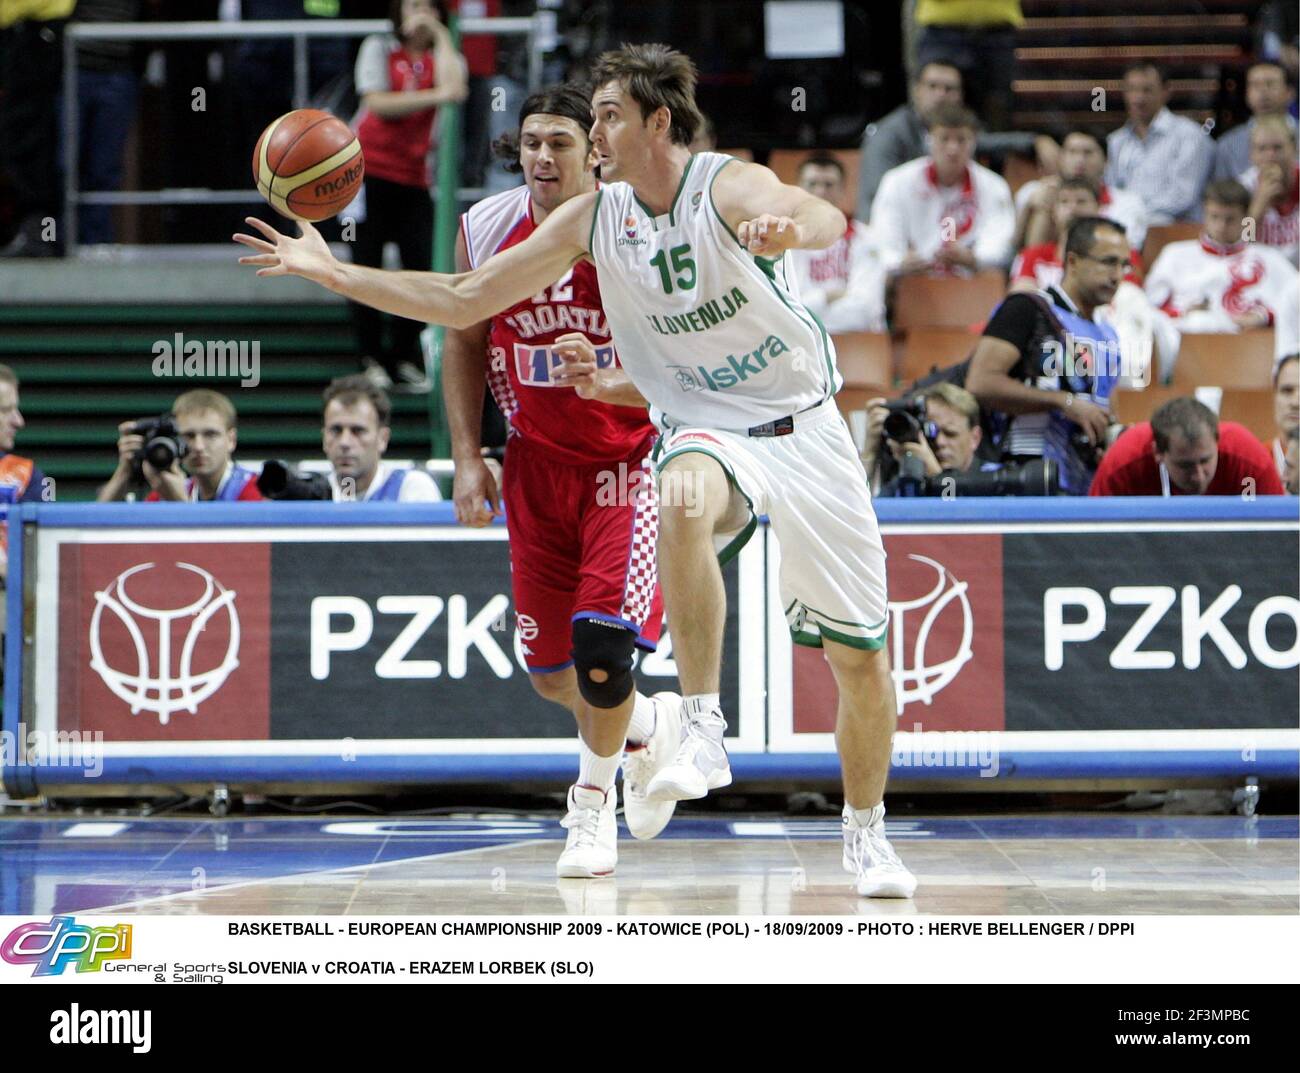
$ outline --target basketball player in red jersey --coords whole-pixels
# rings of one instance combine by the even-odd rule
[[[510,425],[503,479],[517,625],[532,684],[540,695],[573,711],[580,731],[580,772],[568,795],[567,844],[556,868],[560,877],[591,878],[612,874],[616,863],[615,775],[623,762],[625,818],[634,837],[653,838],[670,820],[675,803],[646,801],[645,788],[659,768],[670,762],[681,738],[680,698],[675,694],[640,695],[632,676],[634,646],[654,650],[663,618],[655,564],[658,510],[648,458],[655,434],[642,398],[620,371],[592,264],[582,258],[547,289],[466,330],[447,330],[443,361],[444,390],[456,464],[454,498],[458,521],[478,528],[498,514],[501,495],[479,449],[485,378]],[[499,147],[523,174],[526,185],[489,197],[463,215],[457,242],[457,271],[468,271],[532,234],[552,210],[576,195],[596,189],[589,142],[590,94],[585,88],[565,84],[532,94],[521,108],[519,134]]]

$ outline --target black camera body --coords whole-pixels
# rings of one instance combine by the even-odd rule
[[[130,432],[143,437],[144,443],[137,451],[133,459],[133,472],[138,483],[144,480],[143,464],[146,460],[159,472],[170,469],[176,461],[185,457],[189,450],[179,431],[174,419],[169,413],[158,417],[142,419],[130,427]]]
[[[299,473],[291,470],[285,462],[276,459],[265,462],[256,483],[263,496],[269,500],[292,501],[332,501],[333,495],[328,478],[321,473]]]
[[[923,397],[913,395],[900,399],[886,401],[884,405],[888,413],[883,423],[882,432],[885,439],[901,443],[919,443],[922,435],[933,438],[932,430],[928,428],[926,403]]]

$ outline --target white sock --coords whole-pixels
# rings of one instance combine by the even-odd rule
[[[843,816],[850,826],[861,827],[872,827],[883,821],[885,813],[885,808],[883,801],[872,808],[868,809],[854,809],[846,802],[843,811]]]
[[[683,697],[683,713],[688,720],[694,722],[700,716],[710,712],[716,712],[720,710],[720,694],[715,693],[687,695]]]
[[[629,745],[641,745],[652,736],[655,730],[657,718],[654,702],[648,697],[638,691],[635,697],[634,707],[627,731],[627,741]]]
[[[607,793],[613,786],[622,759],[622,750],[616,751],[614,755],[607,757],[598,756],[580,738],[580,765],[578,781],[579,785],[598,789]]]
[[[721,712],[720,697],[718,693],[691,695],[684,697],[684,715],[687,723],[712,741],[721,742],[726,729],[726,724]]]

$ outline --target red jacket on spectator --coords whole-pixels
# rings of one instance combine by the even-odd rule
[[[1162,481],[1161,469],[1154,456],[1154,433],[1148,421],[1127,429],[1104,455],[1088,493],[1093,496],[1110,495],[1156,496],[1185,494],[1169,480]],[[1245,428],[1233,422],[1218,422],[1218,460],[1215,474],[1205,495],[1240,495],[1246,486],[1243,482],[1248,478],[1253,479],[1255,495],[1283,495],[1284,490],[1269,451]]]

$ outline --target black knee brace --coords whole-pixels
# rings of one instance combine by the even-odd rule
[[[612,709],[625,702],[635,689],[632,671],[635,633],[626,627],[597,620],[584,619],[574,622],[572,631],[573,647],[572,652],[580,695],[591,706],[601,709]],[[594,681],[590,673],[596,670],[605,672],[605,681]]]

